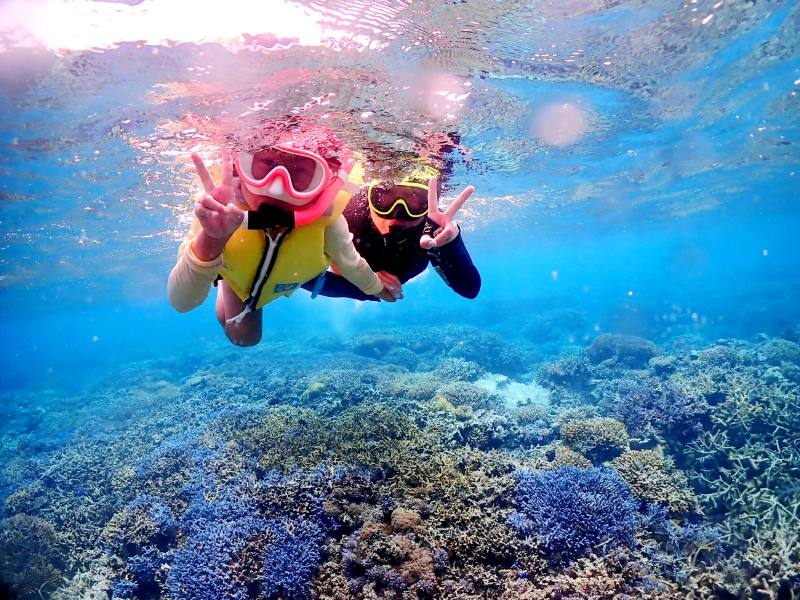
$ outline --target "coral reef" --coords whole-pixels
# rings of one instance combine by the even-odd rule
[[[582,349],[573,349],[561,355],[558,360],[542,365],[538,370],[536,376],[536,382],[543,387],[563,386],[571,390],[581,390],[587,387],[589,383],[590,364]]]
[[[555,309],[545,313],[534,316],[524,331],[524,336],[535,344],[544,344],[550,342],[563,342],[572,343],[583,337],[583,334],[587,327],[586,318],[579,312],[569,309]]]
[[[618,362],[627,364],[631,366],[643,366],[658,353],[657,347],[650,341],[634,336],[607,333],[599,336],[593,340],[588,350],[588,355],[592,362],[596,364],[602,362]]]
[[[626,427],[623,423],[607,417],[597,417],[588,419],[574,419],[562,424],[560,429],[561,437],[569,446],[581,453],[595,456],[598,460],[602,460],[611,455],[617,454],[628,448],[629,439]]]
[[[656,433],[680,434],[698,430],[702,423],[701,419],[708,409],[707,403],[702,399],[689,397],[680,386],[671,381],[662,381],[655,379],[646,379],[639,381],[631,379],[623,379],[618,382],[615,392],[606,395],[605,400],[613,405],[609,414],[626,424],[631,435],[638,438],[647,438]]]
[[[466,405],[473,409],[483,409],[495,407],[500,403],[499,397],[487,391],[483,388],[476,386],[472,384],[458,381],[439,387],[438,394],[445,398],[455,406]]]
[[[658,374],[665,374],[674,371],[676,367],[676,357],[669,355],[660,355],[652,358],[648,361],[648,365]]]
[[[43,590],[50,593],[57,587],[66,569],[66,558],[58,542],[55,529],[51,525],[39,518],[22,514],[16,514],[0,522],[0,595],[28,600],[40,598]]]
[[[419,363],[419,357],[412,351],[403,347],[398,347],[392,349],[383,356],[383,361],[401,366],[413,372],[417,367]]]
[[[406,590],[412,594],[403,596],[429,598],[437,588],[437,573],[447,566],[447,552],[439,548],[430,549],[422,542],[427,531],[421,524],[421,519],[417,513],[397,508],[392,512],[391,525],[368,521],[348,540],[343,551],[344,565],[343,571],[349,582],[349,588],[354,593],[362,593],[365,586],[369,586],[379,598],[392,598]],[[405,513],[401,516],[397,515],[399,510]]]
[[[491,372],[512,376],[519,374],[523,371],[524,360],[522,354],[517,347],[509,343],[500,335],[493,333],[483,333],[476,329],[464,328],[457,336],[457,341],[448,352],[448,357],[461,358],[481,364],[483,368]]]
[[[457,357],[455,358],[443,358],[438,364],[435,370],[434,375],[439,379],[447,381],[473,381],[479,377],[485,371],[477,363]]]
[[[632,494],[644,502],[666,504],[674,513],[687,513],[696,506],[696,497],[685,475],[672,467],[650,450],[631,450],[624,453],[610,462],[610,466],[630,485]]]
[[[562,445],[555,447],[554,454],[552,461],[545,467],[549,469],[557,469],[561,467],[571,466],[583,469],[588,469],[593,466],[591,461],[567,446]]]
[[[632,598],[713,600],[783,599],[800,596],[800,452],[797,339],[718,340],[710,344],[695,335],[664,339],[659,349],[642,338],[601,335],[588,348],[583,315],[559,309],[530,320],[519,338],[458,326],[401,328],[303,343],[276,341],[274,347],[249,351],[219,347],[174,363],[162,359],[131,365],[69,398],[54,392],[16,396],[2,408],[0,490],[5,511],[0,534],[0,591],[18,598],[240,599],[425,600]]]
[[[611,470],[600,468],[580,469],[569,465],[554,470],[540,472],[518,471],[513,474],[518,483],[514,493],[516,509],[509,517],[509,524],[524,537],[535,535],[539,546],[551,560],[570,562],[590,550],[633,545],[637,519],[638,504],[631,495],[629,485]]]

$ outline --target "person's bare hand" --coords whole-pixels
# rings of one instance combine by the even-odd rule
[[[386,271],[380,271],[376,273],[384,286],[384,291],[388,291],[392,295],[394,299],[393,301],[404,298],[402,286],[402,282],[394,275]]]
[[[375,296],[384,301],[393,303],[397,301],[394,292],[388,290],[388,289],[384,288]]]
[[[199,154],[192,152],[192,158],[202,182],[206,193],[199,198],[195,205],[195,214],[207,236],[215,240],[227,240],[240,226],[244,218],[244,212],[233,203],[234,195],[231,154],[227,149],[223,149],[222,175],[220,185],[216,184]]]
[[[476,188],[468,186],[448,208],[444,213],[440,211],[438,202],[437,183],[437,177],[430,177],[428,192],[428,218],[439,226],[432,237],[426,233],[420,238],[420,245],[425,249],[433,249],[444,245],[454,240],[459,235],[459,228],[453,218]]]

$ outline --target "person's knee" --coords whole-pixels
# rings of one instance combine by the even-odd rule
[[[229,324],[224,327],[226,336],[234,345],[242,347],[249,347],[254,346],[260,343],[262,336],[261,328],[245,327],[235,324]]]

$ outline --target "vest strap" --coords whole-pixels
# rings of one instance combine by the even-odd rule
[[[248,299],[245,303],[245,310],[233,320],[238,324],[248,312],[255,310],[264,287],[276,263],[280,246],[286,237],[291,233],[295,226],[293,214],[281,210],[266,204],[262,204],[258,211],[248,211],[247,229],[259,229],[265,232],[265,243],[264,250],[251,286]]]

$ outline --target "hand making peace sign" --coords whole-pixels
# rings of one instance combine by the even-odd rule
[[[429,207],[428,218],[439,226],[432,237],[426,233],[421,237],[420,244],[425,249],[433,249],[444,245],[454,240],[459,234],[458,224],[452,219],[476,188],[468,186],[448,208],[444,213],[439,210],[437,188],[437,178],[434,176],[430,178],[428,190],[428,203]]]
[[[193,152],[191,156],[206,192],[197,201],[195,207],[195,214],[207,236],[213,239],[227,241],[241,224],[244,218],[244,212],[233,203],[234,197],[234,191],[232,171],[232,160],[230,151],[223,148],[222,153],[223,159],[222,163],[221,184],[217,185],[199,154]]]

